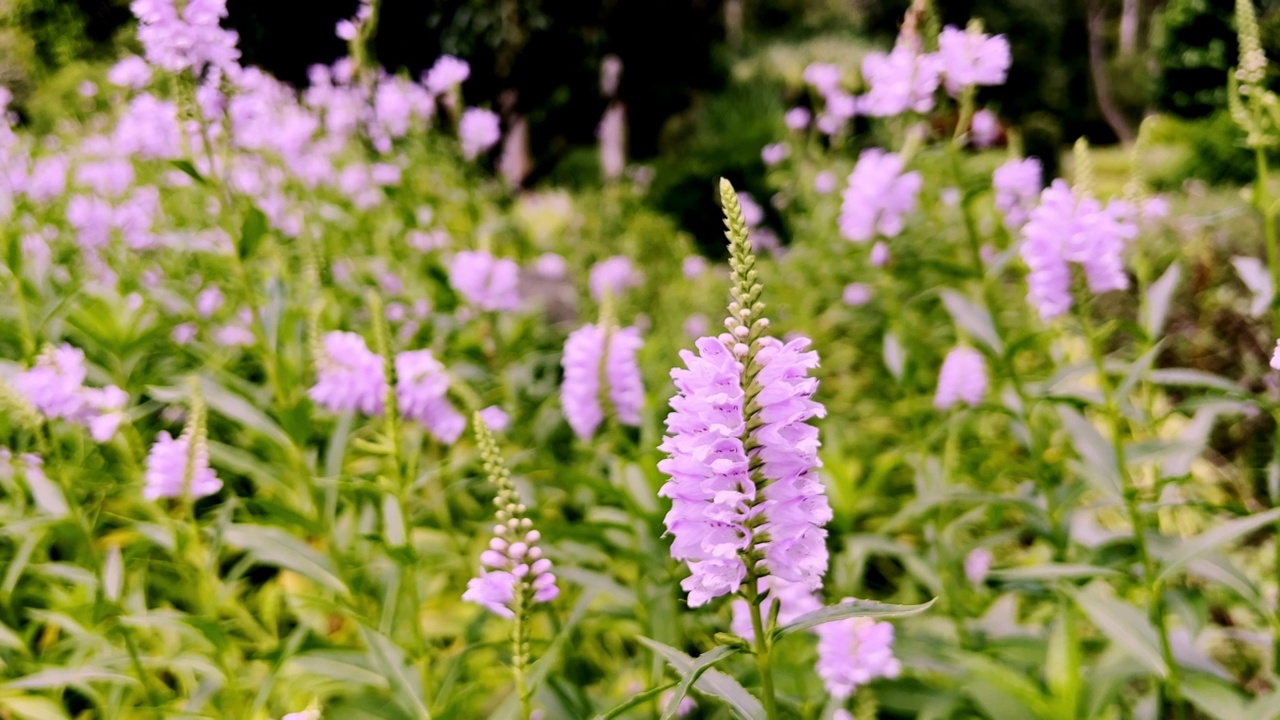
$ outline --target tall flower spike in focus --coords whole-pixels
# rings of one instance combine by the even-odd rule
[[[476,603],[499,615],[513,620],[512,637],[512,665],[522,718],[531,718],[530,701],[534,689],[527,686],[527,672],[532,660],[529,643],[529,619],[533,604],[550,602],[560,595],[550,560],[542,556],[539,531],[535,530],[503,459],[494,436],[485,424],[481,412],[473,414],[474,430],[487,477],[497,489],[494,534],[488,548],[480,556],[482,567],[478,576],[469,581],[463,600]]]
[[[482,605],[496,614],[509,618],[528,613],[530,604],[549,602],[557,597],[559,592],[550,560],[544,558],[538,545],[540,533],[532,528],[532,522],[526,515],[527,510],[502,459],[496,440],[478,411],[473,418],[476,437],[484,463],[485,473],[498,492],[494,502],[497,508],[493,539],[480,558],[482,566],[479,576],[470,580],[462,599]]]
[[[671,371],[677,388],[666,423],[668,434],[659,448],[668,454],[658,467],[671,478],[658,493],[673,502],[664,522],[674,538],[672,556],[687,562],[692,574],[681,583],[692,607],[737,591],[749,580],[746,592],[751,599],[757,594],[756,580],[770,574],[817,590],[828,565],[824,525],[832,518],[824,487],[816,476],[818,432],[807,420],[826,414],[822,406],[811,399],[818,382],[807,374],[819,363],[816,352],[806,351],[809,341],[800,337],[785,344],[766,335],[770,323],[763,315],[764,306],[741,206],[731,185],[722,178],[720,188],[725,213],[733,281],[725,334],[696,340],[697,353],[681,351],[686,368]]]

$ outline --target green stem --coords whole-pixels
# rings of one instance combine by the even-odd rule
[[[780,716],[778,712],[771,663],[771,641],[765,630],[761,609],[761,599],[757,588],[758,582],[754,572],[749,572],[745,587],[746,598],[749,606],[754,636],[754,645],[753,649],[761,682],[764,706],[768,720],[777,720]]]
[[[9,268],[9,273],[13,280],[13,289],[20,333],[25,360],[29,361],[35,356],[37,349],[35,337],[31,324],[25,291],[23,287],[23,281],[20,274]],[[15,237],[10,240],[15,243],[21,242]]]
[[[1162,591],[1157,578],[1155,564],[1149,551],[1145,534],[1146,523],[1139,504],[1139,491],[1129,471],[1125,457],[1123,424],[1115,389],[1106,370],[1101,340],[1095,331],[1088,315],[1088,309],[1081,307],[1079,313],[1080,321],[1086,335],[1103,394],[1105,408],[1126,512],[1133,530],[1135,544],[1143,570],[1143,581],[1150,598],[1149,618],[1157,630],[1162,657],[1168,669],[1168,676],[1161,682],[1158,703],[1159,711],[1162,716],[1167,704],[1173,704],[1177,718],[1185,718],[1185,707],[1181,700],[1180,671],[1173,653],[1166,618]]]
[[[516,602],[513,633],[513,671],[522,720],[529,720],[532,714],[530,694],[528,690],[527,671],[528,650],[526,609],[528,605],[528,583],[522,581],[516,590]]]

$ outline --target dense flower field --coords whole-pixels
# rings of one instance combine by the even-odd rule
[[[785,115],[788,135],[762,149],[772,207],[708,176],[707,210],[724,213],[727,263],[695,253],[693,242],[644,202],[649,173],[626,165],[624,106],[612,102],[600,125],[602,182],[596,190],[510,190],[520,161],[504,140],[519,133],[494,111],[466,105],[467,62],[444,56],[418,80],[375,68],[365,49],[378,20],[375,2],[335,29],[353,51],[297,91],[240,62],[235,34],[220,27],[226,0],[133,0],[143,55],[125,58],[81,94],[92,112],[43,137],[0,123],[0,207],[5,297],[0,326],[0,718],[909,718],[1280,718],[1280,615],[1276,603],[1280,531],[1276,335],[1280,333],[1280,265],[1266,151],[1280,142],[1280,120],[1249,0],[1238,2],[1241,63],[1229,80],[1233,113],[1258,155],[1258,182],[1229,243],[1191,197],[1151,195],[1143,182],[1141,139],[1123,193],[1103,196],[1086,143],[1077,144],[1071,178],[1050,181],[976,93],[1006,80],[1009,44],[980,26],[939,28],[920,3],[905,17],[896,46],[852,69],[814,63],[804,72],[809,95]],[[606,64],[602,90],[612,96],[622,68]]]

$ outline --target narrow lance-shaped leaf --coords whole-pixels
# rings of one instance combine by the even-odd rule
[[[881,603],[872,601],[854,599],[827,606],[800,616],[791,622],[775,630],[775,638],[805,630],[827,623],[855,617],[878,618],[892,618],[909,616],[923,613],[931,607],[936,600],[916,605],[901,605]]]
[[[1149,338],[1156,338],[1162,333],[1168,314],[1169,307],[1180,277],[1180,265],[1174,261],[1161,277],[1148,287],[1144,311],[1143,324]]]
[[[738,652],[738,648],[727,646],[720,646],[695,658],[695,665],[690,672],[685,673],[677,689],[667,701],[661,720],[671,720],[676,717],[680,704],[695,683],[716,663]]]
[[[708,669],[694,682],[694,687],[704,694],[716,697],[725,702],[739,720],[767,720],[763,705],[731,677],[714,669]],[[694,671],[698,661],[676,649],[645,637],[639,637],[638,640],[661,657],[682,677]]]
[[[952,317],[955,323],[998,355],[1003,354],[1003,345],[996,332],[993,320],[987,309],[976,304],[957,291],[943,288],[940,292],[944,306]]]
[[[1157,577],[1157,581],[1163,581],[1183,568],[1192,560],[1207,552],[1234,541],[1280,520],[1280,507],[1262,513],[1217,524],[1204,533],[1180,542]]]
[[[1102,595],[1092,590],[1070,590],[1071,597],[1103,634],[1137,660],[1150,672],[1162,678],[1168,674],[1168,668],[1159,649],[1156,631],[1140,611],[1128,604]]]

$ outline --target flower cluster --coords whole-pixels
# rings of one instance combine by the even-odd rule
[[[174,0],[133,0],[130,7],[139,22],[138,37],[142,44],[149,62],[172,72],[191,71],[199,76],[208,68],[222,69],[232,66],[239,60],[238,39],[237,33],[221,28],[220,21],[227,16],[226,0],[188,0],[179,11]]]
[[[465,429],[466,420],[448,399],[447,394],[450,384],[450,378],[443,364],[435,358],[429,349],[401,352],[395,357],[396,395],[397,408],[402,415],[423,425],[433,437],[445,444],[454,444]]]
[[[547,603],[558,597],[559,591],[550,559],[543,557],[539,544],[541,534],[532,528],[532,522],[525,514],[527,510],[500,455],[497,444],[478,413],[474,419],[477,439],[484,462],[484,469],[490,481],[499,490],[495,500],[497,521],[489,547],[480,556],[482,567],[479,575],[469,581],[462,599],[479,604],[502,617],[513,618],[519,612],[526,612],[530,603]]]
[[[992,179],[995,196],[995,206],[1004,217],[1005,227],[1012,231],[1020,230],[1026,223],[1036,204],[1042,190],[1042,178],[1043,172],[1040,160],[1036,158],[1014,159],[1007,161],[994,171]]]
[[[844,190],[839,221],[840,231],[845,238],[857,242],[865,242],[876,236],[895,237],[903,230],[905,223],[904,217],[915,208],[918,194],[922,185],[922,178],[919,172],[904,172],[903,160],[896,154],[888,153],[876,147],[862,152]]]
[[[598,302],[603,302],[606,292],[613,297],[618,298],[623,291],[640,285],[644,278],[636,269],[629,258],[625,256],[613,256],[595,263],[590,269],[588,283],[592,297]]]
[[[900,40],[888,54],[876,52],[870,53],[864,58],[862,67],[864,79],[870,89],[860,100],[860,108],[866,115],[882,117],[895,116],[907,111],[922,113],[931,111],[935,105],[935,94],[940,83],[941,62],[938,55],[920,52],[915,42]]]
[[[673,537],[672,557],[687,561],[692,574],[681,583],[692,607],[738,590],[748,576],[774,575],[816,590],[828,565],[824,526],[831,516],[823,485],[814,472],[818,465],[818,433],[807,421],[825,414],[822,406],[811,399],[817,383],[807,372],[817,366],[817,354],[806,350],[809,341],[801,338],[785,343],[763,335],[769,321],[756,315],[762,310],[745,223],[737,198],[726,181],[722,181],[721,193],[725,208],[735,280],[726,334],[696,340],[697,353],[681,351],[685,367],[671,371],[677,388],[666,422],[668,433],[659,449],[669,454],[658,467],[671,478],[658,493],[673,501],[665,522]]]
[[[195,499],[216,493],[223,485],[209,464],[205,409],[201,395],[196,391],[185,428],[179,437],[174,438],[167,432],[161,432],[152,446],[146,460],[144,497],[149,500],[164,498],[182,498]]]
[[[561,393],[563,413],[577,436],[585,441],[592,437],[605,416],[603,401],[607,398],[618,421],[624,425],[639,426],[644,397],[643,384],[636,356],[643,343],[638,329],[632,327],[620,328],[587,324],[570,334],[566,342],[562,361],[564,376]]]
[[[966,31],[952,26],[945,26],[938,37],[938,54],[944,86],[948,93],[954,97],[960,96],[966,89],[977,86],[999,86],[1005,83],[1011,62],[1010,46],[1006,38],[1000,35],[990,36],[983,33],[973,24]]]
[[[360,412],[366,415],[381,415],[388,390],[383,358],[369,349],[363,337],[353,332],[334,331],[326,334],[323,339],[324,354],[317,359],[317,381],[307,393],[313,401],[332,412]]]
[[[385,360],[368,347],[363,337],[353,332],[333,331],[323,336],[323,354],[317,360],[317,381],[307,392],[313,401],[332,412],[357,412],[371,416],[382,415],[388,395]],[[421,424],[437,440],[446,444],[454,444],[465,428],[466,420],[447,397],[451,381],[446,369],[428,349],[400,352],[394,359],[396,409],[403,417]]]
[[[455,254],[450,264],[450,283],[469,303],[484,311],[503,311],[516,309],[519,305],[518,285],[519,279],[519,267],[513,260],[497,258],[484,251],[463,251]]]
[[[988,383],[985,361],[981,353],[971,347],[959,346],[951,350],[945,358],[940,371],[934,404],[938,410],[947,410],[962,402],[972,407],[980,404],[986,392]]]
[[[83,351],[70,345],[64,344],[55,348],[49,348],[39,356],[34,367],[17,375],[13,386],[44,418],[64,420],[87,428],[95,441],[102,443],[110,441],[124,417],[124,411],[129,396],[118,387],[111,385],[101,388],[86,387],[87,369]]]
[[[817,671],[828,692],[838,700],[846,699],[860,686],[880,677],[895,678],[901,672],[901,664],[893,653],[894,629],[892,624],[863,617],[854,617],[818,625],[813,630],[819,637]]]
[[[463,112],[458,129],[463,155],[468,160],[474,159],[497,144],[501,137],[500,119],[498,115],[491,111],[479,108],[468,108]]]
[[[1077,263],[1083,268],[1090,291],[1096,293],[1128,288],[1128,278],[1124,271],[1123,256],[1126,242],[1137,235],[1137,226],[1123,218],[1122,207],[1114,203],[1105,207],[1093,197],[1074,191],[1064,180],[1057,180],[1041,194],[1040,205],[1032,211],[1029,222],[1022,228],[1023,240],[1021,255],[1029,270],[1029,299],[1046,321],[1064,314],[1072,305],[1070,263]]]

